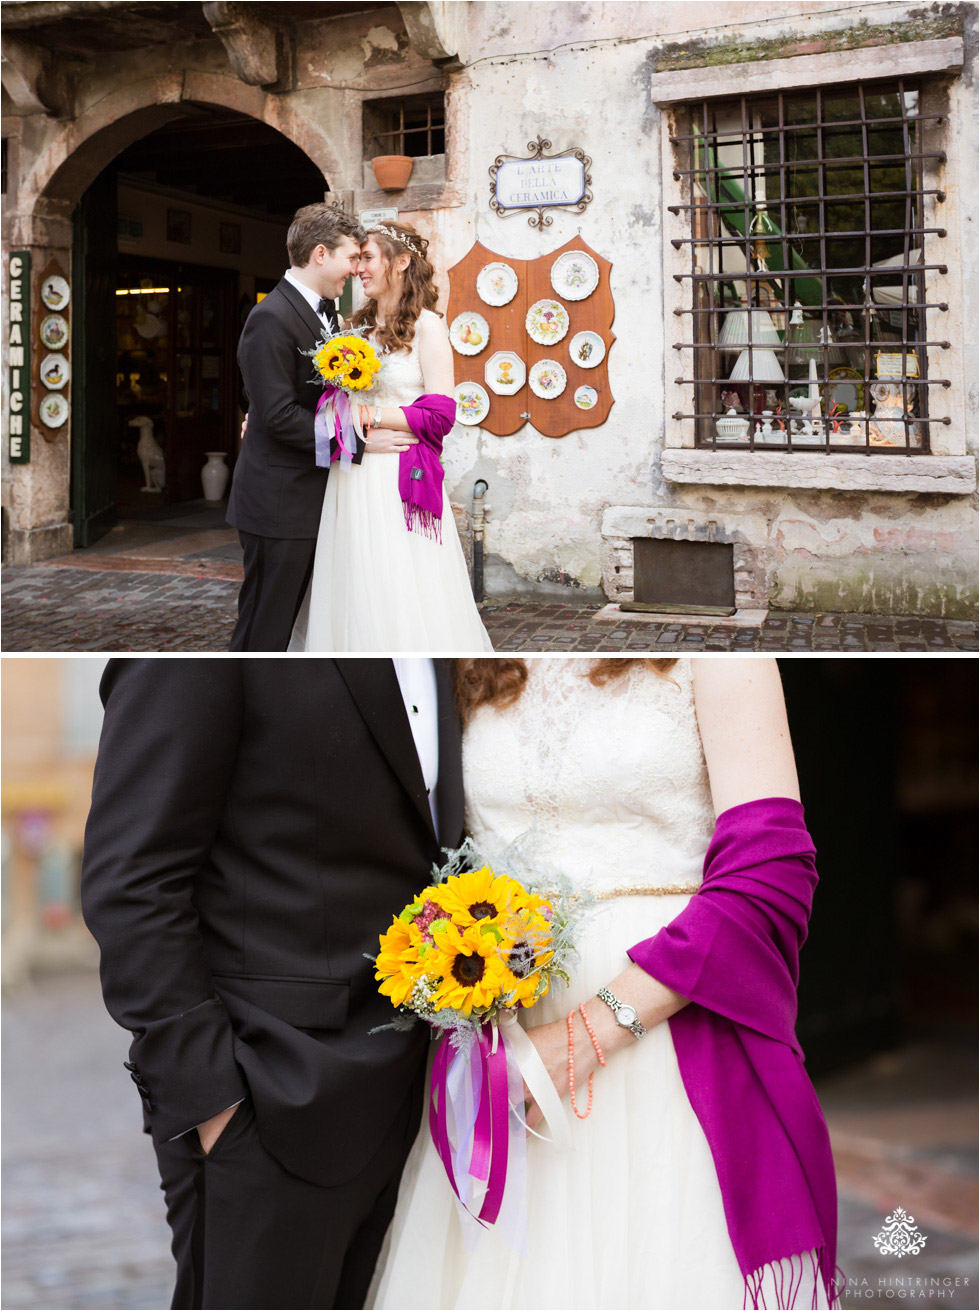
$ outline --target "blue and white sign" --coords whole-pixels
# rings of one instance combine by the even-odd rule
[[[586,188],[585,166],[582,160],[573,156],[542,158],[505,162],[498,165],[495,181],[495,196],[500,207],[506,209],[534,208],[577,204],[584,199]]]

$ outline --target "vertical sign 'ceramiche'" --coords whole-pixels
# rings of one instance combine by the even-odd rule
[[[30,461],[30,368],[29,345],[30,303],[30,252],[11,252],[9,263],[8,332],[9,385],[8,392],[8,456],[11,464],[24,464]]]

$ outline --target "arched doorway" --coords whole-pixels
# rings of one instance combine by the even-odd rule
[[[209,452],[220,451],[232,466],[240,417],[239,378],[234,356],[240,327],[251,306],[278,280],[285,262],[284,239],[290,216],[300,205],[321,199],[328,188],[322,170],[278,129],[240,110],[197,101],[181,101],[146,122],[148,131],[126,144],[88,184],[73,211],[73,289],[71,504],[75,546],[89,546],[121,518],[151,522],[204,511],[215,524],[221,523],[220,507],[203,506],[200,473]],[[164,475],[160,483],[158,452],[162,452]]]

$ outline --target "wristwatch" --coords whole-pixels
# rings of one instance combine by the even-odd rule
[[[638,1039],[644,1036],[647,1030],[639,1021],[637,1012],[633,1007],[620,1001],[609,989],[604,987],[599,989],[596,995],[602,1001],[613,1011],[617,1024],[629,1030]]]

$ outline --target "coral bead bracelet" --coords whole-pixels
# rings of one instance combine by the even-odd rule
[[[575,1010],[569,1013],[567,1020],[568,1080],[571,1105],[576,1117],[584,1120],[591,1113],[594,1093],[594,1073],[590,1073],[588,1081],[588,1099],[586,1111],[581,1112],[576,1102],[574,1064],[574,1024]],[[580,1003],[578,1010],[581,1015],[601,1066],[605,1066],[606,1059],[585,1010],[584,1004]]]

